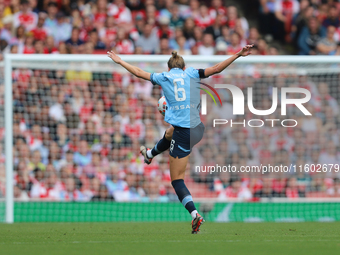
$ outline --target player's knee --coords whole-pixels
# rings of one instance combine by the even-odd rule
[[[179,179],[184,179],[185,175],[185,169],[184,171],[180,171],[174,172],[171,173],[171,181]]]
[[[169,141],[171,141],[173,134],[174,129],[175,128],[171,127],[170,128],[166,130],[165,134],[165,138]]]

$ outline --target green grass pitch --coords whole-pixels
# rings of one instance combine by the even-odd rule
[[[9,225],[0,223],[0,254],[50,255],[57,254],[94,254],[173,254],[177,255],[182,254],[248,254],[296,254],[300,255],[323,254],[340,254],[340,222],[324,223],[205,223],[200,233],[196,235],[190,234],[190,223],[134,223],[20,223]]]

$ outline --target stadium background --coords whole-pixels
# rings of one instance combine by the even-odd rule
[[[165,220],[162,210],[171,210],[170,220],[186,220],[186,215],[171,188],[167,153],[159,157],[149,166],[143,164],[138,150],[141,144],[152,147],[168,126],[157,111],[157,101],[162,95],[161,89],[113,67],[111,72],[96,72],[43,68],[18,68],[13,71],[14,129],[15,221],[98,221]],[[286,54],[339,55],[339,3],[335,1],[202,1],[128,1],[116,0],[111,3],[104,0],[92,1],[1,1],[2,28],[0,32],[2,57],[6,54],[104,54],[109,48],[120,54],[170,54],[173,49],[184,55],[229,55],[238,52],[245,43],[255,43],[254,55],[282,55]],[[284,73],[265,74],[258,68],[251,68],[242,73],[228,71],[209,80],[210,84],[229,83],[237,85],[244,90],[250,86],[262,88],[255,99],[255,107],[267,109],[271,99],[270,86],[296,85],[311,90],[313,97],[308,107],[314,117],[306,119],[294,111],[288,114],[299,119],[300,126],[294,129],[276,128],[254,133],[248,129],[220,130],[214,134],[209,130],[191,158],[202,165],[232,165],[330,163],[339,164],[339,72],[312,75],[303,70],[294,74]],[[198,174],[189,165],[186,182],[194,197],[201,201],[199,207],[211,221],[277,221],[282,218],[293,221],[310,220],[338,220],[339,203],[305,203],[311,199],[340,197],[339,173],[315,173],[262,175]],[[209,118],[216,116],[230,118],[231,102],[230,95],[222,94],[224,109],[215,108],[210,101]],[[5,196],[5,158],[2,154],[0,174],[0,198]],[[263,198],[282,199],[280,203],[260,202]],[[212,207],[207,201],[228,202],[242,202],[217,204]],[[271,216],[273,211],[283,214]]]

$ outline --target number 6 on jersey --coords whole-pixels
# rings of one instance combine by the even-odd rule
[[[180,85],[184,86],[184,80],[181,78],[177,78],[173,80],[174,88],[175,97],[176,101],[184,101],[186,100],[186,96],[185,89],[183,88],[178,88],[177,82],[180,82]],[[178,96],[178,92],[181,92],[182,93],[182,97],[180,97]]]

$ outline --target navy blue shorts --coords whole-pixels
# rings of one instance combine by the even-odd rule
[[[174,126],[174,130],[170,146],[170,156],[174,157],[175,158],[182,158],[187,156],[190,154],[193,147],[195,145],[202,139],[205,128],[202,122],[199,125],[194,128],[185,128]]]

